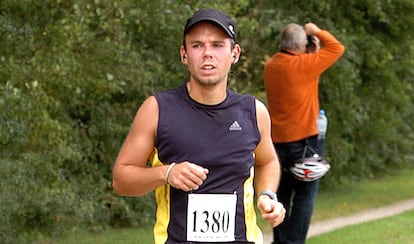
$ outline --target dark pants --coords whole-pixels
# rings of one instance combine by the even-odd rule
[[[317,136],[313,136],[300,141],[288,143],[274,143],[275,147],[283,168],[280,184],[277,192],[277,196],[280,202],[284,205],[287,214],[283,223],[273,229],[274,239],[274,243],[305,243],[307,234],[309,228],[315,200],[318,190],[319,180],[308,182],[298,180],[291,175],[286,169],[294,160],[302,157],[304,147],[307,143],[319,153],[317,138]]]
[[[325,139],[318,139],[318,144],[319,154],[320,156],[324,156],[324,149]]]

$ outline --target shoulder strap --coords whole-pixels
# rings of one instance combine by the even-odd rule
[[[305,145],[302,157],[303,160],[306,156],[306,154],[308,150],[312,152],[314,154],[318,154],[316,155],[320,156],[318,152],[313,148],[309,145],[308,140],[307,138],[305,141]]]

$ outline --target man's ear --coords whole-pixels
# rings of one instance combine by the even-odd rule
[[[236,54],[233,54],[233,59],[232,64],[236,64],[238,62],[238,58]]]
[[[187,54],[183,46],[181,46],[180,51],[181,62],[186,65],[187,63]]]
[[[233,49],[232,54],[233,61],[232,59],[232,64],[236,64],[239,60],[241,52],[241,49],[239,45],[237,43]]]

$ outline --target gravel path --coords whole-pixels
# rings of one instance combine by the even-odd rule
[[[409,210],[414,209],[414,199],[410,199],[404,201],[387,206],[369,210],[354,214],[349,216],[341,217],[336,218],[324,221],[313,223],[311,225],[308,232],[308,238],[311,237],[329,232],[346,226],[358,224],[371,221],[396,215]],[[264,235],[264,244],[271,244],[273,239],[272,233],[268,233]]]

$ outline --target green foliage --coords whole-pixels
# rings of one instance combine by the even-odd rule
[[[368,1],[370,2],[352,1],[262,1],[251,3],[257,17],[250,21],[252,35],[245,39],[245,47],[250,48],[247,55],[252,69],[248,72],[254,80],[253,84],[259,89],[257,97],[264,98],[260,73],[265,60],[278,50],[279,31],[290,22],[302,23],[312,21],[335,35],[346,47],[346,53],[337,63],[320,77],[320,97],[321,107],[327,111],[329,122],[326,154],[333,167],[330,173],[322,182],[323,187],[335,187],[336,183],[351,178],[372,177],[391,168],[400,168],[407,164],[407,154],[412,161],[413,127],[409,123],[413,118],[413,82],[412,56],[413,46],[413,32],[408,28],[414,20],[410,12],[414,7],[412,1]],[[408,16],[401,22],[397,18],[401,16]],[[260,45],[251,45],[251,43],[260,43]],[[248,89],[251,93],[255,89]]]
[[[203,1],[195,0],[179,2],[170,0],[141,1],[93,1],[77,0],[15,1],[6,0],[0,2],[0,117],[1,186],[0,211],[4,214],[0,220],[0,237],[4,243],[31,241],[43,237],[60,235],[78,228],[100,231],[110,226],[118,227],[135,226],[151,223],[154,215],[154,195],[137,198],[116,197],[111,186],[111,171],[112,165],[137,109],[144,99],[153,92],[166,89],[182,83],[188,78],[186,70],[179,61],[179,47],[182,42],[182,29],[187,17],[200,7],[217,7],[235,18],[239,31],[238,40],[242,47],[242,57],[230,76],[229,86],[234,90],[253,94],[265,102],[262,74],[264,62],[278,50],[279,29],[291,22],[303,23],[309,20],[330,31],[346,46],[346,54],[321,77],[321,105],[327,112],[329,119],[327,155],[334,168],[322,181],[324,187],[335,187],[337,182],[375,176],[392,168],[402,168],[413,161],[412,149],[414,141],[413,82],[413,18],[414,2],[407,0],[385,1],[259,1]]]

